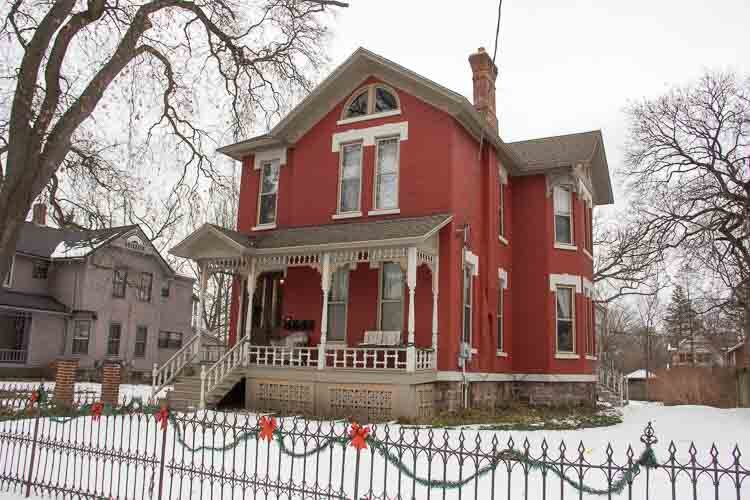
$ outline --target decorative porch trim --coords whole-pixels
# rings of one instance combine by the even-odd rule
[[[590,374],[524,374],[476,372],[466,372],[466,380],[470,382],[539,382],[562,383],[578,382],[591,383],[596,382],[597,378],[596,375]],[[459,371],[438,371],[436,380],[440,382],[462,382],[464,379],[464,374]]]

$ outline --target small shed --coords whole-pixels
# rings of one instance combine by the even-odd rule
[[[630,373],[625,376],[628,382],[628,391],[629,399],[634,400],[653,400],[653,395],[651,394],[647,395],[646,387],[647,379],[652,380],[656,379],[656,375],[652,371],[648,372],[644,369],[639,369]],[[653,383],[651,387],[653,393]]]

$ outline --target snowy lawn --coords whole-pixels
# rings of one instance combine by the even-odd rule
[[[607,444],[612,443],[614,462],[625,464],[627,445],[632,445],[636,460],[644,448],[640,438],[648,422],[652,422],[659,441],[654,447],[657,460],[662,464],[669,458],[668,445],[674,440],[677,459],[687,463],[691,442],[696,446],[698,463],[711,464],[710,448],[716,443],[719,462],[727,467],[733,463],[732,451],[735,445],[747,453],[750,448],[750,409],[719,409],[696,406],[666,407],[656,404],[634,402],[623,410],[624,422],[615,426],[569,431],[526,431],[500,432],[468,427],[458,430],[417,430],[389,425],[389,452],[399,455],[405,467],[399,470],[369,447],[360,454],[358,493],[365,499],[371,484],[374,494],[381,498],[384,490],[388,498],[459,498],[459,490],[428,489],[408,478],[408,472],[415,469],[417,477],[457,480],[473,473],[477,466],[471,458],[461,466],[455,456],[449,456],[446,468],[442,457],[434,456],[431,462],[424,451],[414,455],[408,447],[398,448],[391,441],[397,439],[426,444],[431,435],[434,445],[459,446],[463,435],[464,449],[473,450],[478,436],[484,450],[491,450],[494,436],[498,441],[497,450],[503,449],[511,435],[518,450],[528,438],[532,455],[538,457],[543,438],[547,440],[550,459],[558,458],[560,441],[565,440],[568,459],[577,459],[579,443],[583,442],[585,460],[595,464],[605,463]],[[218,447],[235,442],[241,429],[220,426],[212,428],[188,423],[181,427],[187,446],[177,443],[173,428],[167,431],[166,456],[172,472],[165,481],[164,498],[180,499],[195,498],[290,498],[288,493],[277,494],[274,487],[278,480],[310,485],[318,478],[323,484],[345,489],[350,498],[354,489],[356,452],[352,447],[333,446],[305,458],[293,458],[280,451],[279,443],[249,439],[226,451],[201,451],[200,447]],[[40,468],[46,477],[54,478],[62,467],[66,469],[65,477],[78,482],[79,486],[119,498],[150,498],[149,489],[155,471],[149,467],[112,463],[111,460],[47,448],[39,454]],[[145,456],[157,456],[161,439],[153,419],[112,418],[93,423],[88,416],[66,424],[42,423],[42,436],[54,439],[73,437],[81,444],[140,453]],[[508,481],[507,465],[501,461],[499,468],[461,487],[460,498],[489,498],[524,498],[525,486],[521,464],[516,464]],[[739,497],[729,476],[721,477],[717,496],[710,476],[705,474],[697,479],[698,489],[697,498],[750,498],[750,478],[745,479]],[[308,424],[308,430],[317,430],[319,423],[297,420],[294,436],[285,438],[285,446],[295,452],[308,451],[326,440],[318,438],[299,439]],[[672,499],[672,486],[664,469],[650,472],[650,499]],[[558,499],[563,489],[565,498],[579,498],[578,491],[549,472],[546,483],[546,499]],[[243,414],[217,415],[208,411],[205,416],[222,423],[255,426],[255,416]],[[542,499],[542,474],[532,470],[528,482],[528,499]],[[584,476],[584,484],[596,488],[606,488],[606,473],[593,469]],[[683,474],[677,479],[676,498],[693,498],[690,478]],[[0,438],[0,471],[8,470],[8,460],[13,460],[12,448]],[[632,499],[646,498],[645,474],[643,469],[634,482]],[[322,430],[344,435],[345,423],[322,423]],[[251,483],[254,477],[259,481],[269,480],[272,486],[266,492]],[[209,483],[209,474],[234,480]],[[292,432],[295,422],[288,418],[284,423],[284,430]],[[384,427],[376,428],[375,437],[384,441]],[[567,476],[575,480],[578,476],[575,470],[567,470]],[[629,498],[627,490],[612,498]],[[181,468],[200,469],[197,475]],[[8,432],[8,427],[0,427],[0,433]],[[598,498],[584,493],[583,498]]]
[[[151,396],[151,386],[146,384],[121,384],[119,394],[120,400],[129,401],[134,398],[139,398],[147,402]],[[26,381],[0,381],[0,389],[4,389],[9,388],[31,390],[38,388],[40,384],[48,391],[54,390],[55,385],[55,381],[44,381],[40,382]],[[75,391],[84,395],[88,399],[101,394],[101,384],[90,382],[77,382],[75,385]],[[167,390],[172,390],[171,385],[163,389],[158,396],[163,396]]]

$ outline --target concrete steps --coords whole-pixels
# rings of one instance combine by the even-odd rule
[[[179,375],[175,382],[173,390],[168,392],[167,396],[171,408],[180,411],[188,411],[200,409],[201,380],[199,375],[201,367],[197,366],[191,371],[192,375]],[[238,367],[210,392],[205,395],[207,408],[212,408],[243,378],[244,374],[242,368]]]

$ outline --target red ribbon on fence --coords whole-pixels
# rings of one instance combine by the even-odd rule
[[[261,430],[259,437],[262,440],[267,440],[271,442],[273,438],[273,435],[277,428],[277,422],[275,417],[268,417],[264,416],[260,418],[259,423]]]
[[[93,403],[91,407],[91,413],[93,422],[94,421],[99,421],[102,415],[103,410],[104,408],[104,404],[100,401],[96,401],[98,402]]]
[[[367,445],[366,441],[370,431],[369,427],[362,426],[355,422],[351,424],[349,435],[351,441],[350,445],[358,450],[366,449]]]
[[[159,411],[155,413],[156,421],[161,424],[161,430],[166,430],[168,423],[169,415],[169,411],[167,407],[162,407]]]

